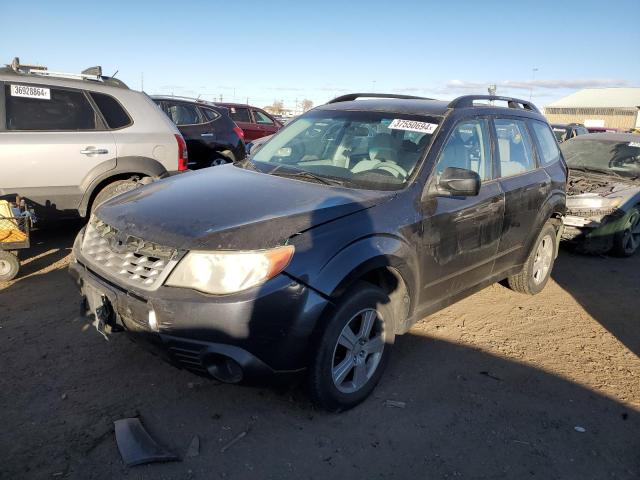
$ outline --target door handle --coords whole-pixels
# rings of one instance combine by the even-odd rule
[[[92,147],[88,147],[80,151],[80,153],[86,155],[103,154],[107,154],[110,152],[106,149],[99,149]]]
[[[215,135],[212,133],[203,133],[202,132],[201,137],[212,137]]]

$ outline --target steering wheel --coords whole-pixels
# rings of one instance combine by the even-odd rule
[[[407,178],[408,174],[406,170],[397,164],[392,162],[382,162],[376,166],[371,170],[379,170],[384,172],[390,174],[396,178],[400,178],[404,179]]]

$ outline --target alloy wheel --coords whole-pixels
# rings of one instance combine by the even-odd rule
[[[385,345],[383,322],[379,312],[372,308],[360,311],[347,322],[340,335],[334,348],[331,373],[334,385],[341,393],[354,393],[361,389],[375,373],[380,363]]]
[[[637,250],[640,245],[640,213],[637,212],[630,217],[628,226],[623,234],[622,245],[625,253],[629,255],[633,254]]]
[[[536,284],[541,284],[546,279],[553,261],[554,243],[554,239],[549,235],[545,235],[542,239],[537,248],[533,265],[532,272],[533,279]]]

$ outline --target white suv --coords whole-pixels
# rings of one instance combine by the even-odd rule
[[[187,155],[184,140],[175,126],[146,94],[131,90],[120,80],[103,76],[100,67],[94,67],[79,74],[52,73],[43,67],[21,65],[16,57],[10,66],[0,69],[0,197],[19,195],[35,206],[41,216],[77,214],[84,216],[100,203],[115,194],[135,187],[138,180],[145,178],[160,178],[174,171],[187,170]]]

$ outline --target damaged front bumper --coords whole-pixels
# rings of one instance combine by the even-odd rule
[[[564,228],[562,236],[562,240],[578,244],[582,250],[591,253],[603,253],[608,251],[612,248],[614,239],[616,234],[624,230],[626,212],[616,209],[612,209],[605,211],[591,211],[587,212],[571,211],[564,217]]]
[[[126,289],[94,272],[80,260],[73,260],[68,269],[82,295],[83,314],[95,318],[94,324],[104,335],[121,330],[126,331],[133,339],[176,366],[229,383],[241,382],[259,384],[295,376],[308,365],[309,343],[317,322],[328,301],[313,290],[284,274],[280,274],[260,287],[234,295],[219,296],[207,295],[188,289],[163,286],[154,291]]]

